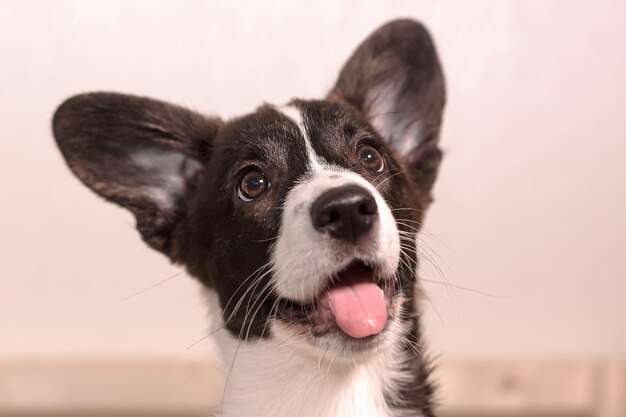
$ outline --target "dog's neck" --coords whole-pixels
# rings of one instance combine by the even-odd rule
[[[258,342],[240,342],[229,334],[223,334],[219,343],[224,354],[225,372],[227,378],[222,400],[222,404],[218,404],[218,417],[240,417],[245,416],[268,417],[393,417],[402,415],[392,410],[385,397],[392,392],[396,383],[406,378],[396,364],[405,360],[401,351],[389,351],[379,356],[365,361],[353,362],[345,359],[317,358],[293,351],[288,341],[283,343],[276,340],[262,340]]]
[[[285,335],[279,335],[266,339],[251,341],[241,341],[227,331],[219,331],[217,339],[224,361],[225,388],[216,410],[216,417],[240,417],[244,416],[271,417],[430,417],[430,404],[421,404],[414,388],[406,390],[422,379],[423,367],[415,366],[416,362],[422,363],[422,358],[409,351],[400,336],[379,352],[370,357],[358,359],[335,358],[304,351]],[[407,403],[404,398],[407,394],[416,397]],[[398,327],[396,335],[404,332]],[[416,330],[410,329],[410,335]]]

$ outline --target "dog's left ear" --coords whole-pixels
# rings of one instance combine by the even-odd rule
[[[419,23],[409,20],[397,20],[386,24],[377,30],[359,46],[342,69],[337,82],[327,98],[356,107],[362,113],[372,126],[395,150],[407,166],[414,181],[419,188],[417,197],[425,209],[431,199],[430,194],[441,158],[438,142],[439,133],[445,99],[445,85],[441,66],[432,40],[426,29]]]
[[[176,105],[148,98],[114,93],[89,93],[72,97],[63,103],[56,111],[53,122],[54,135],[58,145],[70,168],[82,182],[102,197],[131,211],[136,217],[138,229],[146,243],[177,262],[181,261],[179,243],[185,234],[183,228],[188,209],[201,178],[206,161],[210,158],[212,142],[223,122],[216,118],[209,118]]]

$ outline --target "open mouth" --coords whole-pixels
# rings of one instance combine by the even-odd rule
[[[278,310],[279,317],[290,323],[297,323],[310,326],[313,336],[321,336],[334,331],[340,331],[353,339],[362,339],[379,334],[385,329],[390,318],[390,302],[395,292],[394,284],[378,278],[374,269],[357,260],[334,276],[329,285],[325,287],[314,301],[304,304],[289,300],[282,300]]]

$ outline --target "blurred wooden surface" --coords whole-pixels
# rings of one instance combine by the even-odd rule
[[[6,362],[0,364],[0,416],[30,416],[34,417],[45,416],[83,417],[100,416],[178,416],[182,417],[205,416],[212,405],[217,402],[222,383],[217,363],[208,359],[203,361],[167,359],[137,360],[42,360]]]
[[[23,417],[79,416],[84,417],[127,416],[194,417],[207,416],[207,410],[217,403],[222,382],[217,363],[208,359],[204,361],[165,359],[135,360],[40,360],[0,361],[0,416]],[[626,364],[554,360],[464,360],[456,359],[441,362],[436,372],[442,404],[439,414],[443,417],[500,417],[504,416],[527,417],[626,417]]]

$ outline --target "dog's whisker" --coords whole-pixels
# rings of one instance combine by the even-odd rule
[[[236,314],[243,304],[245,300],[247,295],[256,288],[257,288],[261,281],[268,275],[273,272],[271,268],[256,277],[252,282],[247,289],[242,295],[233,309],[231,313],[225,323],[229,323]],[[226,312],[226,308],[224,308],[224,313]]]
[[[425,213],[425,211],[423,209],[407,207],[403,207],[399,208],[392,208],[389,210],[394,211],[416,211],[421,213]]]
[[[323,362],[327,354],[330,347],[331,346],[327,346],[323,354],[318,361],[317,366],[317,370],[320,371],[321,371],[321,365]]]
[[[233,358],[229,367],[229,371],[226,378],[224,385],[221,402],[221,408],[223,411],[224,407],[224,402],[227,391],[231,376],[237,356],[243,340],[240,339],[238,343],[234,353]]]
[[[421,251],[419,247],[429,249],[433,253],[441,260],[441,257],[427,244],[421,245],[417,244],[416,249],[406,245],[409,243],[414,244],[414,242],[409,241],[405,241],[404,235],[400,232],[400,237],[401,243],[400,245],[402,249],[409,249],[414,252],[417,251],[418,258],[425,259],[428,263],[432,265],[433,267],[442,278],[446,284],[450,282],[445,275],[444,271],[439,266],[435,260],[427,250]],[[449,289],[448,290],[449,294],[451,297],[453,296]],[[444,262],[445,266],[449,268],[449,266]]]
[[[186,347],[185,350],[189,350],[202,342],[208,339],[214,334],[225,327],[222,326],[217,329],[207,334],[206,334]]]
[[[412,271],[413,268],[410,266],[409,261],[403,258],[406,256],[401,256],[399,259],[400,263],[407,268],[407,271]],[[406,255],[404,251],[402,251],[402,255]],[[408,258],[408,255],[407,256]]]
[[[514,297],[508,295],[500,295],[487,292],[479,290],[473,288],[451,283],[445,283],[440,281],[427,279],[423,278],[420,278],[420,282],[424,282],[430,284],[442,285],[469,292],[479,295],[484,296],[491,298],[502,299],[509,299]]]
[[[419,237],[426,237],[435,241],[439,244],[443,246],[447,247],[447,244],[441,239],[438,237],[448,234],[452,232],[444,233],[435,233],[429,232],[427,228],[423,227],[422,222],[412,219],[402,218],[400,219],[396,219],[396,223],[402,224],[407,227],[410,227],[411,222],[417,226],[413,226],[413,230],[419,233]],[[406,209],[391,209],[392,211],[401,210],[414,210],[405,208]],[[419,211],[419,209],[414,209]]]
[[[281,299],[277,297],[277,298],[274,302],[265,320],[265,322],[259,338],[258,339],[256,345],[258,346],[259,343],[265,335],[268,324],[273,320],[274,322],[277,318],[278,311],[277,308],[281,301]]]
[[[421,296],[427,301],[438,318],[441,324],[445,324],[443,318],[443,317],[435,305],[435,304],[425,291],[421,291]]]
[[[420,231],[419,227],[418,229],[419,223],[418,226],[410,225],[412,224],[408,223],[407,222],[408,219],[396,219],[396,223],[408,229],[417,233],[421,232]]]
[[[425,252],[421,252],[418,257],[427,261],[435,270],[442,279],[442,283],[445,285],[449,296],[455,299],[458,303],[458,301],[451,290],[450,282],[443,270],[437,264],[431,256]]]
[[[119,300],[123,302],[129,300],[145,293],[157,287],[162,285],[171,280],[179,276],[184,273],[184,270],[183,270],[160,281],[142,290],[125,297]]]
[[[402,228],[399,228],[398,232],[400,233],[404,233],[405,236],[410,236],[412,237],[420,233],[420,230],[415,227],[410,225],[404,224],[400,221],[396,221],[397,224],[402,227]],[[403,230],[401,229],[404,228],[408,230]]]
[[[258,243],[262,243],[277,240],[278,238],[278,236],[276,236],[274,237],[265,239],[255,240],[249,240],[252,242]]]
[[[401,218],[397,220],[409,223],[413,223],[419,226],[423,225],[422,224],[422,222],[417,220],[415,220],[411,218]],[[392,209],[392,211],[396,211],[398,210]]]
[[[402,173],[402,171],[395,169],[389,168],[385,173],[384,171],[374,178],[372,181],[372,182],[376,188],[377,186],[377,181],[381,178],[386,177],[384,176],[390,173],[394,173],[396,172],[398,173]]]
[[[249,296],[247,300],[246,308],[243,323],[245,325],[249,312],[252,310],[251,303],[254,308],[255,303],[260,299],[271,284],[271,281],[268,280],[256,296],[256,299],[252,299],[254,298],[257,287],[261,284],[262,280],[257,280],[255,285],[252,287],[252,291]]]
[[[252,302],[253,309],[257,301],[261,300],[260,299],[271,284],[271,281],[267,281],[260,291],[258,296],[257,296],[256,300],[252,301],[252,297],[258,286],[262,280],[258,279],[253,287],[250,287],[251,290],[250,297],[248,297],[247,303],[243,320],[241,324],[240,337],[242,337],[244,332],[248,317],[251,311],[250,303]]]
[[[293,334],[281,342],[278,346],[281,347],[285,345],[288,342],[297,336],[297,333],[294,332]]]
[[[248,340],[249,336],[254,320],[258,313],[269,297],[273,295],[273,288],[271,288],[272,281],[268,281],[268,284],[265,286],[269,288],[267,289],[264,288],[260,293],[259,295],[259,299],[265,291],[267,291],[267,295],[260,301],[258,306],[250,319],[248,326],[248,329],[246,333],[246,341]],[[244,325],[245,323],[245,318],[244,320]]]
[[[224,307],[221,315],[219,320],[223,320],[225,314],[231,302],[239,291],[247,282],[255,276],[255,274],[259,274],[266,268],[271,266],[270,262],[267,262],[253,272],[244,280],[242,282],[233,293]]]
[[[402,339],[403,344],[416,356],[421,357],[423,356],[422,350],[422,346],[416,342],[412,341],[405,336]]]
[[[449,270],[451,270],[450,266],[447,263],[443,257],[429,244],[418,237],[417,244],[418,249],[423,249],[428,252],[433,256],[437,257],[437,260],[442,263],[443,263],[445,267]]]
[[[382,181],[376,185],[375,186],[376,189],[379,189],[382,184],[383,184],[392,178],[399,175],[403,174],[403,172],[401,171],[398,172],[393,174],[389,176]]]

